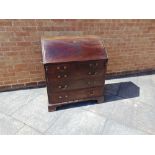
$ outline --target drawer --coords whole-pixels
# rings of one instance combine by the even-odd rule
[[[51,92],[57,92],[71,90],[77,89],[88,88],[92,87],[103,86],[104,84],[104,77],[100,76],[101,77],[94,77],[86,79],[74,80],[68,80],[64,81],[66,80],[55,81],[49,80],[48,83],[48,90]]]
[[[46,66],[46,77],[47,77],[49,81],[50,79],[55,81],[59,80],[74,79],[78,79],[89,78],[91,77],[104,75],[106,69],[105,66],[105,62],[100,60],[96,60],[96,61],[76,62],[60,64],[57,64]]]
[[[78,65],[78,72],[76,72],[76,76],[79,77],[82,75],[85,77],[90,77],[103,75],[105,71],[105,63],[106,62],[97,60],[95,61],[80,62]]]
[[[78,65],[78,69],[81,70],[99,70],[103,69],[103,68],[105,64],[106,63],[102,60],[93,60],[95,61],[91,61],[79,62]]]
[[[103,96],[103,94],[104,88],[102,87],[94,87],[96,88],[91,88],[78,90],[70,91],[55,93],[49,93],[49,103],[51,104],[67,102],[76,101],[83,99],[92,98]]]
[[[64,73],[64,74],[73,70],[74,70],[75,66],[74,64],[70,63],[62,63],[58,64],[50,64],[47,66],[45,66],[46,75],[47,74],[52,75]]]

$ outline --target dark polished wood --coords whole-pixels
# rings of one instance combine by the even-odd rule
[[[50,100],[49,104],[63,103],[69,101],[71,102],[76,100],[78,101],[80,99],[85,99],[91,97],[99,97],[103,95],[103,90],[104,92],[102,85],[101,87],[97,87],[93,88],[95,87],[84,89],[79,89],[72,91],[74,90],[70,91],[72,90],[68,91],[64,91],[56,93],[50,93],[49,96],[49,100]]]
[[[107,60],[107,56],[105,50],[101,41],[98,37],[94,36],[87,36],[83,37],[77,36],[57,36],[59,37],[46,38],[42,38],[42,44],[43,58],[43,62],[44,64],[51,63],[58,63],[74,61],[79,61],[94,60],[98,60],[103,59]]]
[[[91,100],[97,100],[99,104],[105,100],[103,96],[107,61],[108,61],[107,55],[104,47],[102,43],[98,37],[94,36],[83,36],[83,37],[65,36],[59,37],[47,38],[42,39],[42,48],[43,60],[45,71],[47,87],[48,98],[49,102],[49,111],[53,111],[56,110],[56,107],[65,104],[82,101]]]
[[[82,89],[87,88],[98,86],[103,86],[104,82],[104,79],[101,75],[100,77],[96,76],[95,77],[84,79],[80,79],[76,80],[72,79],[68,80],[52,81],[51,79],[49,80],[48,81],[49,84],[53,86],[49,88],[49,90],[51,93],[54,92],[58,92],[70,90]]]

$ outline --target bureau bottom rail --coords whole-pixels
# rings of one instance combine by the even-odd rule
[[[105,102],[104,101],[104,97],[103,96],[101,97],[93,98],[80,100],[70,101],[72,102],[67,102],[56,104],[49,104],[48,107],[48,111],[51,112],[58,110],[57,109],[57,107],[59,107],[63,105],[70,104],[78,102],[87,101],[93,101],[93,100],[97,101],[98,104],[101,103]]]

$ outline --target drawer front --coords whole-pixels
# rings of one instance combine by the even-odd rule
[[[80,79],[87,78],[91,77],[104,75],[105,71],[105,62],[101,60],[97,60],[95,61],[77,62],[68,63],[60,64],[52,64],[48,66],[45,67],[46,71],[46,74],[49,81],[50,79],[55,81],[56,80],[76,79]]]
[[[56,93],[52,93],[48,94],[49,96],[49,103],[51,104],[68,102],[81,100],[82,99],[92,98],[103,96],[103,91],[104,91],[103,87],[94,87],[96,88],[92,88],[80,90],[69,91]]]
[[[79,89],[86,88],[101,86],[104,86],[104,81],[105,81],[103,77],[101,76],[99,77],[94,77],[86,79],[74,80],[68,80],[64,81],[66,80],[55,81],[49,80],[48,83],[48,88],[50,92],[57,92],[69,90]]]
[[[78,78],[82,77],[85,78],[91,78],[100,76],[104,76],[105,72],[105,65],[104,61],[88,61],[86,62],[81,62],[76,66],[78,66],[77,68],[77,72],[75,72],[75,76]]]
[[[59,64],[51,64],[45,67],[47,74],[48,74],[63,73],[68,71],[71,70],[72,70],[73,66],[74,68],[73,64],[69,63],[61,63]]]

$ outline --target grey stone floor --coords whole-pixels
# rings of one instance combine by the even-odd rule
[[[155,75],[148,75],[144,76],[141,76],[108,80],[106,81],[106,85],[105,102],[100,104],[96,104],[93,101],[74,104],[60,107],[56,112],[49,113],[47,110],[47,95],[46,88],[31,89],[25,90],[21,90],[8,92],[4,92],[0,93],[0,135],[7,135],[5,134],[14,135],[14,134],[21,135],[25,135],[29,134],[36,135],[40,134],[44,135],[55,134],[59,135],[62,134],[68,135],[73,134],[79,135],[80,134],[107,135],[111,134],[120,135],[128,135],[155,134]]]

